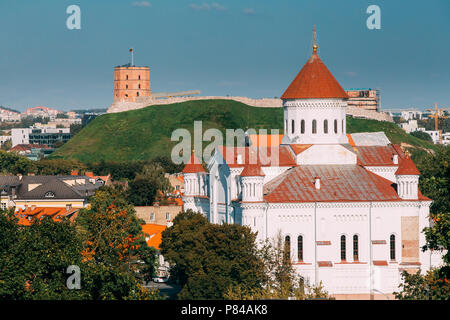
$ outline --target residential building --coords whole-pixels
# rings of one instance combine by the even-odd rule
[[[45,145],[33,144],[18,144],[11,148],[8,152],[15,152],[21,155],[25,156],[31,160],[36,161],[44,158],[51,154],[54,150],[54,149],[49,147]]]
[[[20,122],[21,120],[21,114],[18,112],[6,109],[0,107],[0,122]]]
[[[13,147],[19,144],[35,144],[46,145],[52,147],[58,141],[66,142],[71,139],[70,128],[43,127],[36,127],[34,126],[29,128],[15,128],[11,129],[12,146]]]
[[[96,193],[94,192],[103,185],[95,179],[85,176],[20,176],[0,176],[0,183],[1,203],[4,208],[16,207],[16,209],[24,209],[34,207],[52,207],[85,208],[88,204],[88,198]]]
[[[64,112],[51,108],[50,108],[43,106],[35,106],[37,107],[28,108],[22,115],[26,117],[27,116],[36,117],[49,118],[50,120],[54,120],[59,113],[63,113]]]
[[[418,187],[420,173],[411,159],[398,145],[392,144],[383,132],[346,134],[346,110],[349,97],[319,57],[315,44],[312,55],[281,97],[284,111],[284,136],[278,147],[250,146],[244,147],[222,146],[216,148],[205,171],[194,152],[184,169],[185,193],[183,199],[185,208],[203,213],[211,223],[234,223],[247,226],[257,233],[257,240],[275,240],[280,233],[295,269],[307,282],[317,285],[321,283],[330,294],[339,299],[383,299],[399,289],[402,271],[423,273],[442,263],[441,252],[422,251],[425,241],[424,228],[430,226],[429,210],[432,200],[422,195]]]
[[[163,205],[155,204],[152,206],[134,206],[136,213],[137,217],[145,221],[146,224],[153,224],[166,226],[171,224],[173,220],[179,213],[183,211],[183,207],[180,205],[169,205],[165,206]]]
[[[418,125],[417,120],[408,120],[407,122],[401,123],[400,122],[399,126],[408,133],[419,130],[418,129]]]

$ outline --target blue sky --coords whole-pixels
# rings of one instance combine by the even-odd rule
[[[135,48],[135,64],[151,66],[151,88],[154,92],[198,89],[205,95],[233,95],[255,97],[280,97],[311,54],[313,24],[317,25],[321,58],[344,88],[369,87],[381,89],[383,108],[427,107],[437,102],[441,106],[450,107],[450,0],[413,1],[315,0],[129,0],[0,0],[0,105],[21,109],[41,105],[67,110],[72,109],[107,107],[111,104],[113,96],[113,67],[129,61],[129,47]],[[68,30],[66,26],[66,8],[73,3],[81,7],[81,30]],[[371,3],[381,7],[381,30],[368,30],[366,9]]]

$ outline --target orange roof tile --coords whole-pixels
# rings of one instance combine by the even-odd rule
[[[189,161],[185,166],[182,172],[185,173],[191,173],[206,172],[200,162],[195,155],[194,152],[193,152]]]
[[[250,134],[249,137],[252,144],[252,146],[259,147],[266,147],[279,146],[281,143],[284,136],[283,134],[275,135],[268,135],[254,134]],[[275,144],[272,143],[272,141],[275,141]]]
[[[349,97],[316,53],[313,54],[286,90],[281,97],[281,99],[298,99],[321,98],[339,98],[348,99]]]
[[[18,224],[23,226],[27,226],[31,225],[32,221],[35,219],[41,219],[45,217],[49,217],[56,221],[61,221],[64,217],[68,217],[72,222],[74,218],[75,219],[78,213],[79,209],[75,208],[70,209],[59,207],[36,207],[34,208],[20,209],[14,213],[18,220]]]
[[[166,228],[166,226],[153,224],[143,224],[142,227],[143,232],[148,236],[147,245],[154,248],[159,250],[162,240],[162,233]]]
[[[353,150],[354,150],[358,157],[358,164],[366,166],[397,166],[398,164],[393,164],[393,155],[397,154],[399,157],[399,162],[404,153],[399,153],[398,149],[396,149],[394,145],[388,145],[386,146],[353,146]]]
[[[395,174],[398,175],[420,175],[420,173],[419,171],[412,160],[409,156],[406,156],[406,157],[400,160],[399,168],[397,170]]]
[[[397,192],[392,182],[377,175],[357,165],[302,165],[288,170],[264,185],[265,200],[272,203],[293,202],[337,202],[360,201],[402,201]],[[321,181],[321,185],[320,189],[316,189],[314,185],[314,177],[320,177]],[[418,200],[424,200],[420,195]]]
[[[243,167],[247,164],[249,164],[254,161],[262,167],[269,166],[296,166],[296,160],[292,153],[287,145],[281,145],[278,147],[233,147],[219,146],[218,149],[225,161],[229,167]],[[274,152],[273,156],[278,159],[278,163],[270,163],[272,157],[272,152]],[[238,163],[238,154],[241,158],[243,163]]]
[[[297,155],[301,153],[306,150],[312,146],[312,144],[290,144],[290,146],[295,154]]]
[[[249,164],[245,166],[244,169],[240,175],[241,177],[248,176],[265,176],[264,172],[262,170],[260,165],[254,164]]]

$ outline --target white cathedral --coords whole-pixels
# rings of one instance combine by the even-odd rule
[[[312,284],[322,283],[327,291],[338,299],[368,299],[371,295],[376,299],[392,298],[392,293],[399,290],[402,270],[414,272],[420,269],[422,273],[441,263],[441,253],[420,250],[425,243],[424,228],[430,225],[429,210],[432,200],[422,195],[418,188],[419,172],[410,158],[398,145],[392,144],[383,133],[346,134],[346,110],[348,96],[321,60],[314,45],[312,55],[282,96],[284,112],[284,136],[280,144],[273,147],[255,145],[244,147],[218,147],[207,165],[209,173],[205,171],[194,153],[183,171],[185,184],[184,207],[205,214],[211,223],[235,223],[248,226],[257,233],[260,240],[274,238],[280,233],[290,249],[291,260],[296,270]],[[251,161],[252,157],[262,151],[276,156],[276,162]]]

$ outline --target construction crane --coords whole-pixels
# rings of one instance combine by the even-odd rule
[[[446,119],[449,117],[444,115],[444,111],[446,110],[450,110],[450,108],[442,108],[438,109],[437,103],[435,103],[435,108],[433,109],[426,109],[426,111],[429,111],[433,114],[427,116],[430,118],[434,118],[435,124],[435,131],[438,131],[439,133],[439,143],[442,143],[442,130],[439,130],[438,125],[439,127],[439,120],[442,119]]]

